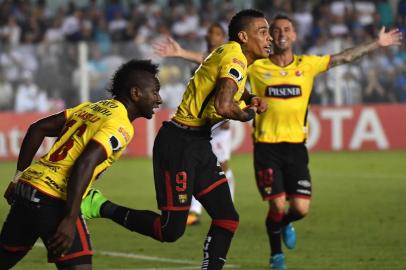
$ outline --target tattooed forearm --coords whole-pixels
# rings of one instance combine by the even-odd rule
[[[337,54],[331,56],[331,60],[330,67],[332,67],[343,64],[349,63],[369,53],[378,48],[379,48],[378,42],[376,41],[372,41],[374,42],[370,42],[351,48],[347,49]]]
[[[230,119],[241,121],[248,121],[253,118],[251,113],[241,109],[236,101],[234,101],[234,96],[237,91],[237,86],[233,80],[229,79],[220,79],[217,85],[217,91],[214,102],[215,108],[218,114],[225,118]]]

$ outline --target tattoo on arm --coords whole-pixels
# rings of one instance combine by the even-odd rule
[[[218,114],[225,118],[230,119],[241,121],[248,121],[251,119],[250,114],[245,111],[241,109],[236,101],[234,101],[234,96],[238,89],[237,85],[232,79],[223,78],[218,81],[217,86],[217,90],[216,94],[214,98],[214,102],[215,108]]]
[[[330,68],[334,67],[338,65],[349,63],[373,51],[378,48],[379,48],[379,46],[376,40],[371,42],[370,42],[351,48],[345,50],[337,54],[331,56],[331,59]]]

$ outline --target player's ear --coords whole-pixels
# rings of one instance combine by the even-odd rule
[[[131,99],[135,101],[140,100],[138,99],[142,96],[142,92],[140,88],[136,87],[132,87],[130,90],[130,95]]]
[[[295,29],[293,29],[292,40],[294,43],[296,41],[297,37],[297,31],[296,33]]]
[[[238,36],[239,40],[243,43],[247,43],[248,39],[248,34],[244,31],[240,31],[238,34]]]

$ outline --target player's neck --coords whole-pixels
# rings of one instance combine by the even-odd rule
[[[133,106],[130,106],[130,101],[124,98],[118,97],[115,98],[115,99],[123,104],[127,111],[128,119],[129,117],[130,122],[134,121],[138,116],[136,111],[134,110]]]
[[[276,52],[275,52],[269,56],[270,60],[275,64],[279,66],[283,67],[287,66],[292,63],[294,59],[294,55],[291,49],[290,51]]]

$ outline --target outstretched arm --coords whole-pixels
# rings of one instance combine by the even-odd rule
[[[162,57],[179,57],[196,63],[199,64],[203,62],[205,56],[203,53],[199,52],[189,51],[184,49],[173,39],[169,37],[164,41],[158,42],[157,42],[153,44],[154,53]]]
[[[331,56],[330,68],[339,65],[349,63],[379,48],[395,45],[400,45],[402,40],[402,33],[397,29],[393,29],[388,32],[385,32],[385,27],[382,27],[379,33],[378,39],[374,41],[351,48],[345,50],[337,54]]]

